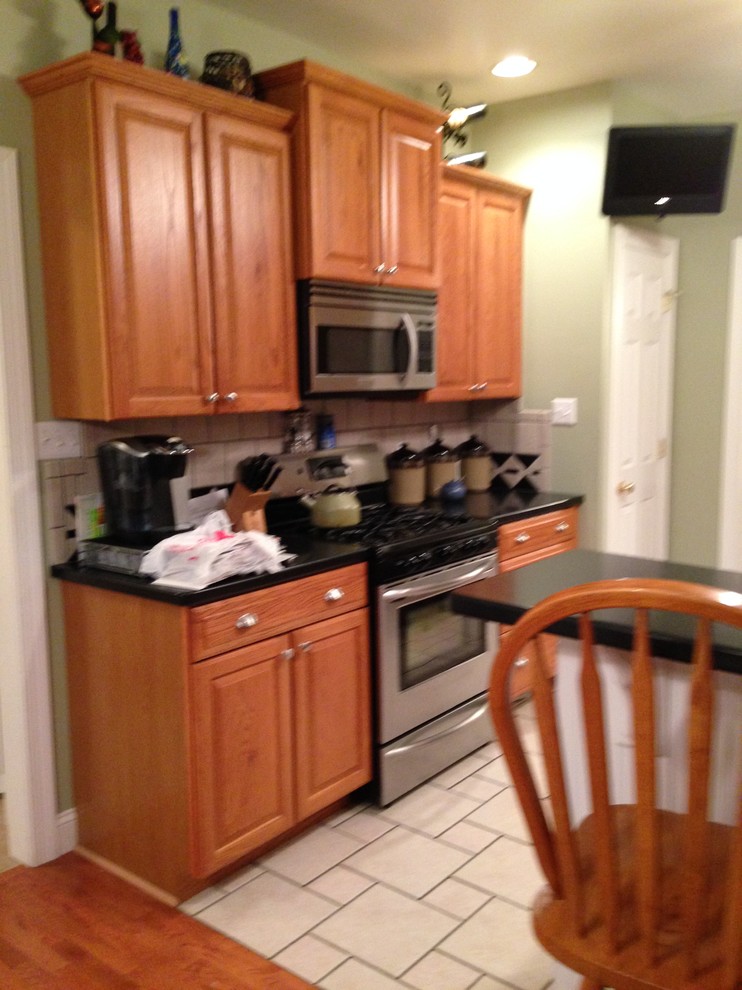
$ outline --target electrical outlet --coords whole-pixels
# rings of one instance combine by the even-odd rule
[[[39,460],[50,460],[70,458],[78,458],[82,456],[82,437],[80,424],[76,421],[58,420],[42,422],[36,423],[37,456]]]
[[[551,403],[551,420],[553,425],[562,425],[569,426],[577,424],[578,401],[577,398],[554,398]]]

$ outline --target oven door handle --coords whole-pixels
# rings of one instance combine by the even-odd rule
[[[418,341],[416,328],[410,315],[404,312],[401,316],[401,322],[408,339],[409,356],[407,369],[400,376],[400,380],[403,381],[416,371],[418,363]]]
[[[487,713],[488,709],[488,701],[485,701],[482,705],[454,725],[449,726],[439,732],[426,736],[422,738],[386,751],[384,756],[400,755],[427,745],[438,740],[446,737],[475,722]]]
[[[437,583],[424,584],[391,589],[382,593],[382,599],[386,601],[392,601],[429,594],[451,591],[478,578],[491,572],[491,564],[484,564],[455,579],[446,578]]]

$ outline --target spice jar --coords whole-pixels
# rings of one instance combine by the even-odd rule
[[[461,459],[463,479],[469,492],[481,492],[486,491],[490,488],[493,472],[490,448],[473,434],[469,439],[458,446],[457,451]]]
[[[443,486],[450,481],[456,480],[459,476],[460,459],[457,453],[449,448],[438,439],[423,451],[423,455],[426,466],[426,494],[430,497],[438,497]]]
[[[391,504],[412,506],[421,504],[425,497],[425,486],[426,472],[425,463],[422,455],[411,449],[404,442],[399,448],[387,456],[386,461],[390,480],[389,499]]]

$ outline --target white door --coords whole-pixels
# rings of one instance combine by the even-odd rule
[[[742,391],[739,386],[742,381],[742,238],[738,237],[732,243],[729,308],[730,312],[727,351],[725,409],[722,444],[722,475],[720,513],[720,531],[718,547],[718,566],[724,570],[742,571]]]
[[[613,228],[612,261],[612,297],[607,446],[608,456],[604,490],[604,549],[608,552],[657,559],[667,558],[669,539],[670,444],[677,279],[678,240],[652,232],[616,223]]]

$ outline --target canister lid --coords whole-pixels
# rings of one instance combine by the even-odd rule
[[[399,469],[420,467],[424,463],[422,455],[416,451],[410,448],[403,442],[397,449],[388,455],[386,459],[387,465],[390,469]]]
[[[463,442],[458,446],[457,451],[462,458],[467,457],[482,457],[489,456],[491,452],[488,446],[475,435],[471,435],[470,439]]]
[[[436,441],[422,451],[425,461],[429,463],[438,462],[446,462],[459,460],[459,455],[444,444],[442,443],[440,439],[436,439]]]

